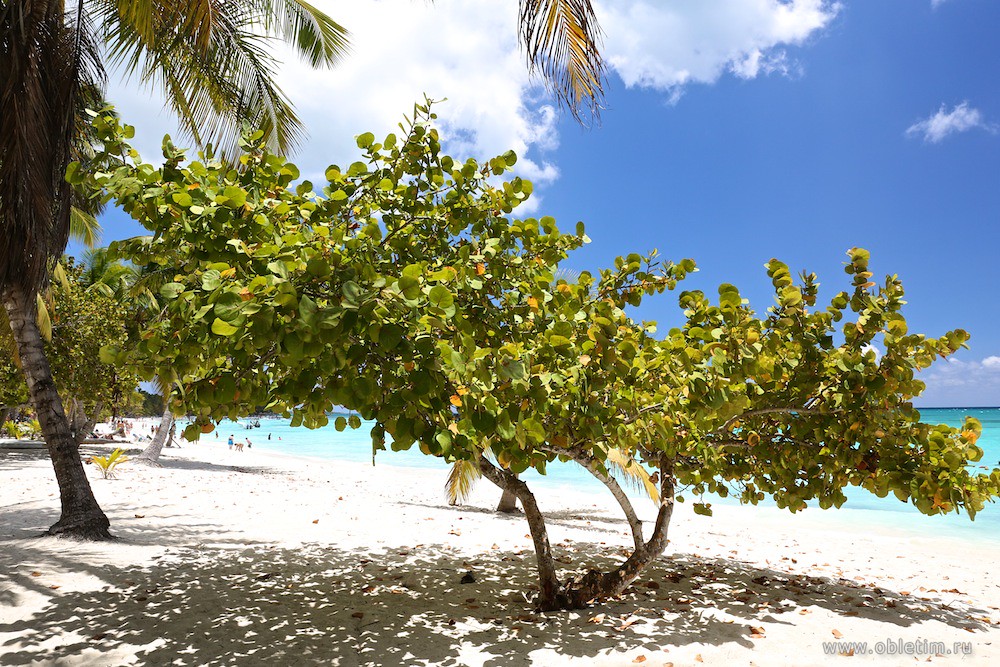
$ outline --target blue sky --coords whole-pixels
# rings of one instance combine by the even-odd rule
[[[1000,405],[1000,264],[994,259],[1000,238],[1000,41],[995,39],[1000,7],[994,0],[896,0],[829,2],[818,0],[726,0],[716,12],[689,1],[646,4],[637,0],[598,5],[612,66],[606,109],[599,126],[583,130],[566,115],[555,114],[525,73],[512,28],[514,10],[480,2],[399,3],[398,24],[387,27],[404,54],[414,26],[443,32],[439,45],[396,74],[410,86],[377,85],[383,51],[358,46],[368,38],[365,25],[392,0],[343,16],[334,2],[328,10],[355,32],[355,60],[340,71],[311,73],[292,63],[283,72],[285,88],[301,110],[314,139],[296,158],[307,174],[350,157],[351,137],[365,130],[388,129],[420,91],[448,99],[441,114],[452,153],[482,155],[514,146],[525,158],[521,173],[536,180],[540,196],[531,215],[553,215],[567,231],[583,219],[594,242],[567,262],[575,269],[608,267],[615,255],[657,248],[666,258],[694,257],[701,270],[688,285],[711,292],[721,282],[735,283],[761,312],[772,302],[763,265],[771,256],[819,274],[826,296],[847,286],[843,252],[855,245],[871,249],[875,274],[899,273],[908,291],[910,330],[935,335],[958,326],[972,332],[971,349],[925,374],[929,386],[922,405]],[[127,121],[137,124],[141,151],[148,156],[170,124],[156,101],[115,83],[111,90]],[[674,297],[666,295],[643,306],[638,315],[668,324],[678,319]],[[134,225],[112,212],[105,217],[105,241],[139,232]],[[462,58],[448,50],[479,29],[496,52],[460,48]]]

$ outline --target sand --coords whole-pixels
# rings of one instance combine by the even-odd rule
[[[119,539],[112,543],[82,543],[37,535],[58,518],[58,499],[51,467],[42,451],[0,451],[0,665],[661,665],[1000,664],[1000,587],[993,573],[1000,548],[989,543],[919,534],[863,521],[865,512],[808,512],[795,517],[767,508],[717,507],[714,518],[697,517],[684,505],[677,511],[667,555],[619,599],[574,612],[536,613],[527,597],[535,581],[534,558],[524,518],[493,513],[500,492],[483,479],[467,505],[449,508],[442,495],[443,472],[306,459],[203,442],[165,451],[162,469],[123,464],[118,479],[106,480],[89,464],[93,488]],[[536,491],[561,563],[571,572],[585,565],[610,565],[632,541],[610,496],[539,487]],[[823,642],[868,642],[867,647],[833,647],[827,656]],[[656,508],[639,502],[640,516],[651,520]],[[471,572],[474,583],[460,583]]]

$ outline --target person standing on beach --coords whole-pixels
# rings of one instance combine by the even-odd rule
[[[234,442],[234,438],[232,434],[229,436],[228,443],[228,448],[231,450],[233,448]]]
[[[252,448],[252,444],[249,438],[246,439],[246,444],[247,448]]]

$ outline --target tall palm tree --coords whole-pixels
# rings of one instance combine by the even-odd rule
[[[274,81],[275,61],[266,48],[272,39],[288,40],[314,66],[332,65],[347,51],[347,33],[340,25],[303,0],[0,0],[0,296],[14,336],[31,397],[39,419],[60,488],[61,518],[48,532],[94,539],[109,539],[109,522],[93,496],[45,355],[36,319],[36,294],[49,278],[50,262],[64,251],[73,217],[74,193],[65,176],[69,164],[87,144],[83,109],[103,95],[105,62],[163,90],[184,131],[199,144],[212,143],[224,154],[232,154],[243,122],[263,130],[272,148],[285,153],[301,138],[301,126],[288,101]],[[520,0],[521,37],[532,68],[538,70],[558,97],[579,117],[580,109],[599,109],[603,69],[597,45],[599,33],[590,0]]]
[[[63,175],[86,141],[81,107],[104,88],[102,52],[117,66],[164,90],[183,127],[198,142],[214,141],[227,151],[235,145],[242,120],[264,130],[275,148],[288,151],[300,134],[300,124],[273,79],[274,62],[265,49],[267,37],[288,39],[314,66],[334,64],[346,49],[346,31],[308,3],[291,0],[248,0],[224,2],[209,0],[81,0],[68,4],[62,0],[10,0],[0,4],[0,178],[0,295],[16,342],[22,367],[60,487],[61,518],[48,532],[97,539],[109,538],[109,521],[94,498],[44,352],[36,318],[36,293],[48,281],[50,262],[65,249],[72,217],[73,192]],[[103,52],[97,35],[104,37]]]

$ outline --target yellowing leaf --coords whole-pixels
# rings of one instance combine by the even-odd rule
[[[462,407],[462,401],[461,397],[457,394],[453,394],[450,398],[450,402],[456,407]]]

